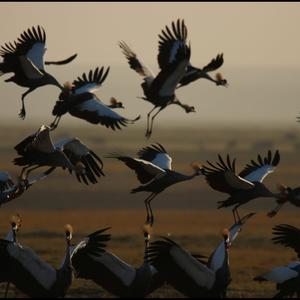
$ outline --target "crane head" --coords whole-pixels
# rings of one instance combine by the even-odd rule
[[[11,227],[12,225],[12,230],[15,232],[17,232],[21,226],[22,222],[22,220],[19,214],[14,214],[16,215],[12,215],[10,219]]]
[[[191,166],[194,170],[195,172],[195,176],[200,175],[204,175],[204,170],[201,164],[196,162],[192,162],[191,165]]]
[[[65,230],[65,236],[67,241],[70,242],[72,238],[73,231],[73,227],[69,224],[67,224],[64,226]]]
[[[225,247],[227,251],[230,248],[231,244],[230,235],[230,231],[226,228],[224,228],[221,233],[224,239]]]
[[[219,86],[219,85],[223,86],[228,87],[228,84],[226,79],[224,79],[221,73],[216,73],[215,79],[216,77],[216,85]]]

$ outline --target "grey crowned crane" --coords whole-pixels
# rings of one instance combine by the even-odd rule
[[[21,34],[17,41],[12,43],[10,42],[1,47],[0,54],[4,60],[0,64],[0,76],[7,73],[14,73],[13,76],[5,80],[5,82],[13,82],[20,86],[29,88],[26,92],[22,94],[22,107],[19,114],[20,118],[24,119],[26,115],[24,100],[27,95],[39,87],[47,85],[54,85],[61,89],[64,89],[57,80],[50,74],[45,71],[44,65],[51,64],[62,65],[70,62],[78,55],[76,54],[64,60],[55,62],[56,61],[48,61],[44,62],[44,54],[46,50],[45,43],[46,45],[46,34],[44,30],[41,26],[29,28]]]
[[[79,243],[72,252],[71,259],[75,277],[91,280],[115,296],[120,297],[140,298],[144,297],[164,283],[164,279],[160,277],[159,273],[148,263],[148,244],[150,236],[145,230],[144,234],[145,242],[144,261],[142,265],[138,268],[131,266],[109,251],[105,250],[106,244],[110,239],[110,234],[105,233],[105,231],[110,228],[105,228],[90,235],[84,240]]]
[[[180,45],[186,45],[187,41],[187,28],[183,20],[178,19],[176,23],[172,21],[172,32],[170,28],[166,26],[164,30],[159,35],[159,47],[158,62],[160,69],[164,69],[165,64],[173,60],[173,57],[177,50]],[[223,56],[223,52],[211,60],[207,65],[202,68],[197,68],[191,65],[191,63],[188,64],[186,71],[183,77],[179,82],[179,86],[177,88],[184,86],[201,78],[207,79],[213,82],[218,86],[227,86],[227,80],[222,77],[221,73],[217,73],[215,78],[212,78],[209,73],[216,70],[222,66],[224,61]]]
[[[263,181],[268,174],[274,172],[280,160],[280,155],[278,149],[273,156],[269,149],[268,154],[264,159],[258,154],[257,162],[253,160],[238,174],[235,169],[235,158],[232,162],[228,154],[225,162],[219,154],[219,161],[215,165],[208,161],[207,162],[209,166],[203,165],[203,172],[207,182],[213,189],[231,195],[226,200],[217,202],[219,203],[218,208],[234,206],[233,211],[234,220],[239,219],[238,210],[237,212],[238,207],[256,198],[261,197],[277,198],[281,195],[273,193],[263,184]]]
[[[175,49],[171,60],[168,56],[163,67],[155,78],[154,74],[140,63],[136,56],[125,43],[119,43],[120,46],[129,63],[130,67],[136,71],[144,77],[144,81],[141,86],[142,86],[145,97],[141,98],[151,103],[155,106],[147,115],[147,126],[146,137],[149,139],[152,133],[154,119],[158,114],[162,110],[171,104],[178,104],[182,106],[180,102],[175,94],[175,90],[178,84],[185,74],[190,59],[191,51],[189,45],[181,44]],[[191,107],[187,106],[186,112],[194,111]],[[150,116],[155,109],[159,109],[152,115],[150,123]]]
[[[289,203],[297,207],[300,207],[300,187],[294,188],[292,188],[288,186],[282,184],[278,184],[278,188],[280,192],[280,197],[276,200],[277,202],[277,206],[272,210],[268,213],[269,218],[270,217],[274,217],[279,211],[285,203]]]
[[[66,250],[66,254],[60,269],[55,269],[47,263],[42,260],[37,255],[32,249],[16,242],[3,239],[0,240],[0,262],[1,266],[0,273],[0,282],[10,282],[15,285],[15,287],[30,297],[64,297],[72,281],[72,272],[70,256],[71,249],[72,229],[71,225],[66,225],[65,228]]]
[[[6,175],[10,183],[3,189],[0,188],[0,206],[15,199],[19,197],[31,186],[37,182],[45,178],[54,171],[55,168],[52,167],[45,171],[29,179],[21,178],[18,179],[17,183],[14,183],[11,178],[9,174],[7,175]],[[7,172],[2,172],[1,171],[0,176],[2,179],[0,182],[0,186],[3,182],[2,180],[6,177],[2,176]]]
[[[260,282],[265,281],[270,281],[276,283],[276,285],[278,292],[273,298],[293,297],[296,293],[296,297],[299,298],[300,296],[300,261],[293,261],[286,266],[282,266],[273,268],[270,272],[260,275],[253,279]],[[275,244],[280,244],[286,247],[291,247],[297,254],[299,260],[300,258],[300,229],[290,225],[285,224],[281,224],[273,227],[273,233],[274,237],[272,239]]]
[[[36,133],[29,136],[15,146],[15,149],[20,156],[14,159],[14,165],[23,166],[21,178],[26,170],[25,179],[27,179],[30,172],[42,166],[61,167],[64,169],[68,169],[71,174],[74,170],[79,182],[83,181],[87,184],[92,183],[97,183],[97,177],[105,176],[102,170],[103,164],[100,158],[77,138],[70,138],[59,141],[54,145],[51,139],[50,134],[51,129],[48,126],[42,125]]]
[[[97,67],[94,71],[90,70],[88,74],[83,73],[82,77],[78,77],[72,84],[68,83],[64,84],[64,90],[60,93],[59,98],[54,107],[52,113],[56,118],[50,126],[56,128],[62,116],[68,112],[73,116],[87,121],[88,122],[94,124],[100,124],[114,130],[116,129],[121,129],[121,126],[127,126],[127,124],[132,124],[140,118],[140,116],[133,120],[125,118],[110,108],[119,108],[123,107],[123,104],[112,97],[110,105],[105,105],[93,92],[100,88],[102,84],[105,80],[109,72],[109,66],[105,71],[103,67],[99,68]]]
[[[153,225],[154,218],[151,206],[151,201],[160,193],[170,186],[175,184],[181,182],[193,179],[196,176],[202,175],[202,169],[198,164],[194,163],[192,165],[194,173],[190,175],[185,175],[172,170],[172,159],[161,144],[157,143],[139,150],[137,153],[138,158],[134,158],[127,156],[114,155],[109,157],[115,158],[125,163],[130,168],[134,170],[138,179],[142,185],[132,190],[131,193],[144,192],[150,192],[151,194],[144,200],[147,213],[146,223]]]
[[[199,298],[221,298],[226,297],[227,288],[231,281],[231,277],[229,265],[229,249],[232,243],[236,238],[241,230],[243,225],[248,219],[255,214],[252,213],[245,216],[232,226],[229,230],[226,228],[222,231],[223,239],[211,254],[207,262],[203,261],[203,256],[199,255],[194,255],[184,249],[179,245],[169,238],[165,238],[162,240],[151,242],[148,250],[149,260],[152,265],[160,272],[167,282],[184,295],[188,297]]]

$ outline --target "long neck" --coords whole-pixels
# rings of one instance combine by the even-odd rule
[[[70,240],[67,240],[66,253],[65,257],[61,265],[60,270],[64,270],[68,269],[71,265],[71,261],[70,248],[71,248],[70,244]]]
[[[145,238],[145,242],[144,255],[144,264],[148,264],[148,253],[149,239],[147,238]]]

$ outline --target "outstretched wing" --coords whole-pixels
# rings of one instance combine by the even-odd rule
[[[203,166],[203,172],[206,178],[207,183],[214,189],[222,192],[230,194],[236,190],[244,190],[251,189],[254,185],[250,182],[246,180],[235,174],[235,159],[231,162],[229,155],[227,155],[227,159],[226,164],[220,155],[218,155],[219,161],[215,164],[210,163],[212,162],[206,161],[210,166]]]
[[[89,181],[94,184],[98,182],[96,177],[104,176],[103,170],[103,163],[101,159],[91,150],[77,138],[73,138],[69,139],[65,139],[58,141],[55,145],[56,148],[62,150],[74,166],[80,162],[84,165],[84,173],[76,174],[79,181],[83,180],[87,185]]]
[[[159,34],[159,52],[157,58],[160,69],[164,68],[175,60],[176,54],[179,48],[186,45],[187,33],[187,29],[185,25],[183,20],[177,19],[176,25],[174,21],[172,23],[172,27],[173,33],[168,26],[165,26],[165,30],[162,30],[161,34]]]
[[[298,256],[299,259],[300,257],[300,229],[297,228],[293,226],[286,224],[281,224],[274,227],[273,228],[273,236],[272,241],[276,244],[280,244],[286,247],[290,247],[290,248],[294,249]]]
[[[147,66],[143,65],[141,61],[137,58],[137,56],[124,41],[118,43],[119,46],[122,50],[122,52],[125,56],[128,61],[130,68],[134,70],[139,74],[144,77],[152,78],[153,79],[154,78],[154,74],[152,72]]]
[[[166,169],[171,170],[172,166],[171,168],[172,159],[168,154],[164,147],[161,144],[157,143],[156,145],[154,144],[150,146],[142,148],[143,149],[139,150],[137,154],[140,159],[148,161],[162,169]]]
[[[201,69],[205,72],[210,72],[215,70],[221,67],[224,61],[223,57],[223,53],[219,54],[208,63],[210,64],[208,64]]]
[[[45,153],[51,153],[55,151],[55,149],[50,136],[50,129],[48,126],[42,125],[36,133],[29,136],[15,146],[15,149],[19,155],[25,155],[27,150],[28,149],[32,149]]]
[[[110,68],[109,66],[105,71],[103,65],[101,68],[97,67],[94,71],[92,70],[89,71],[88,75],[84,72],[81,77],[77,77],[77,79],[73,81],[73,85],[72,90],[74,94],[80,94],[88,92],[92,93],[93,92],[97,90],[102,84],[105,80],[109,72]]]
[[[94,254],[96,255],[103,254],[107,245],[107,242],[110,241],[111,235],[104,232],[111,228],[109,227],[102,229],[95,232],[91,234],[85,239],[79,242],[72,250],[71,257],[71,261],[73,266],[80,275],[84,275],[79,271],[86,267],[85,266],[84,260],[90,255]]]
[[[195,282],[200,289],[202,287],[204,291],[212,288],[215,281],[215,276],[214,272],[196,258],[190,253],[185,250],[172,240],[168,238],[163,238],[165,239],[151,242],[148,248],[148,253],[149,263],[154,266],[157,270],[163,274],[168,283],[177,287],[178,289],[178,285],[185,285],[184,289],[188,291],[188,287],[186,285],[195,286]],[[189,293],[193,293],[191,290]]]
[[[143,184],[144,184],[152,180],[153,178],[165,175],[166,171],[148,161],[140,159],[132,158],[127,156],[123,156],[113,155],[115,156],[110,156],[111,158],[115,158],[125,163],[129,168],[134,170],[136,174],[139,181]]]
[[[274,171],[280,160],[280,155],[278,150],[277,149],[273,157],[272,154],[270,150],[269,150],[267,155],[264,159],[259,155],[258,154],[257,161],[251,160],[251,164],[247,164],[245,168],[240,172],[239,176],[251,182],[262,182],[266,176]]]
[[[176,88],[178,84],[183,77],[186,71],[186,67],[188,66],[191,53],[190,47],[184,45],[180,45],[177,50],[174,60],[163,68],[156,77],[151,84],[150,88],[152,92],[155,96],[156,94],[160,97],[174,97]]]
[[[87,239],[80,242],[75,248],[71,255],[72,266],[74,266],[76,277],[93,280],[95,282],[100,284],[105,287],[111,284],[110,280],[111,276],[117,276],[123,284],[129,286],[135,278],[136,272],[135,268],[134,268],[123,261],[113,254],[105,250],[106,244],[110,239],[110,235],[102,233],[109,228],[105,228],[92,234]],[[114,286],[118,290],[121,286]],[[118,284],[117,280],[115,284]]]
[[[119,114],[100,101],[95,95],[90,93],[87,93],[83,95],[77,95],[84,97],[83,101],[79,100],[75,105],[69,108],[69,113],[74,116],[85,120],[93,124],[100,124],[105,126],[114,130],[116,129],[121,129],[121,126],[127,126],[127,124],[132,124],[136,121],[140,119],[140,116],[132,120],[124,117]]]

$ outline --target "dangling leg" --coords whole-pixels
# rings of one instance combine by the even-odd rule
[[[26,96],[27,95],[32,92],[35,88],[29,88],[26,92],[22,94],[22,99],[21,97],[22,103],[22,107],[19,114],[19,117],[24,120],[26,115],[24,100]]]
[[[237,221],[236,223],[235,209],[235,206],[232,210],[232,213],[234,218],[234,222],[236,225]]]
[[[152,116],[151,121],[150,130],[148,131],[148,135],[145,136],[148,138],[150,138],[151,134],[152,134],[153,124],[154,119],[158,114],[160,111],[164,109],[164,107],[160,107],[160,109]]]
[[[38,165],[39,166],[36,166],[28,170],[27,169],[26,175],[26,179],[28,179],[29,173],[36,169],[42,167]]]
[[[25,168],[24,166],[19,177],[22,179],[20,180],[25,180],[28,178],[24,178],[24,174],[27,169],[31,167],[30,166],[26,166]]]
[[[56,116],[54,120],[50,125],[51,131],[57,128],[59,122],[62,116]]]
[[[150,212],[150,224],[152,228],[154,221],[154,217],[153,212],[151,206],[151,202],[157,195],[158,194],[154,194],[153,197],[149,198],[148,201],[148,205]]]
[[[154,193],[151,193],[144,201],[146,209],[147,214],[146,221],[145,223],[148,224],[150,223],[150,219],[149,208],[148,198],[149,200],[152,196],[153,198]]]
[[[149,130],[149,121],[151,113],[156,109],[156,105],[147,115],[147,128],[145,136],[147,137]]]
[[[236,207],[235,205],[235,210],[238,222],[239,224],[241,222],[240,215],[239,217],[238,211],[238,207],[241,205],[237,205]]]

